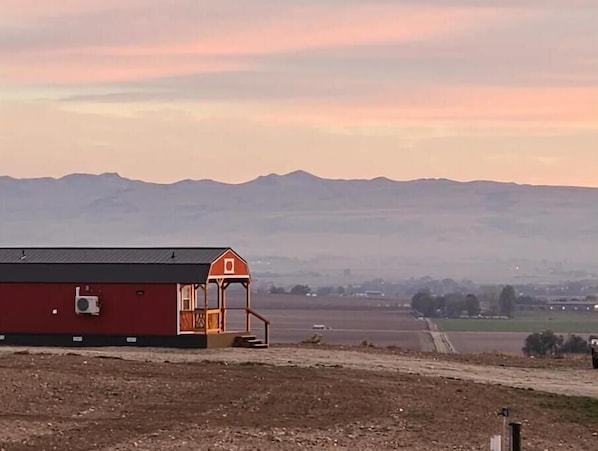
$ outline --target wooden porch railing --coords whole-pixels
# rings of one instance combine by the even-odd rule
[[[217,309],[201,309],[193,311],[180,311],[180,328],[181,332],[196,332],[213,333],[224,332],[221,327],[221,310]],[[247,316],[247,322],[246,327],[249,332],[250,326],[250,317],[253,316],[264,323],[264,342],[269,345],[270,337],[270,320],[250,308],[229,308],[228,310],[244,310]]]
[[[206,310],[205,313],[201,312],[204,316],[204,321],[206,321],[207,326],[206,328],[207,332],[217,332],[221,331],[220,323],[220,310],[216,309]],[[196,310],[196,315],[198,313]]]
[[[270,322],[267,318],[255,311],[250,308],[247,308],[246,311],[249,317],[249,315],[255,316],[258,319],[264,323],[264,342],[265,344],[269,344],[270,327]]]
[[[180,330],[184,332],[200,332],[202,331],[207,333],[214,332],[220,332],[220,309],[210,309],[206,310],[202,309],[201,310],[189,311],[180,311]]]
[[[190,332],[195,331],[194,311],[180,311],[180,330],[186,332]]]

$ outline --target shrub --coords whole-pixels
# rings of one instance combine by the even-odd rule
[[[589,352],[590,346],[588,342],[584,338],[574,334],[570,334],[564,342],[561,347],[560,351],[564,353],[575,354],[581,354]]]
[[[317,333],[306,339],[307,340],[302,341],[302,343],[307,344],[320,344],[322,340],[322,335]]]
[[[556,356],[566,354],[585,353],[589,351],[589,344],[581,337],[573,334],[569,334],[566,341],[562,335],[555,335],[550,329],[540,333],[533,333],[526,337],[522,351],[527,357],[534,356],[538,357],[551,356]]]

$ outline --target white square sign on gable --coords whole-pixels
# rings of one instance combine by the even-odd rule
[[[234,274],[235,272],[235,259],[233,258],[225,258],[224,261],[224,274]]]

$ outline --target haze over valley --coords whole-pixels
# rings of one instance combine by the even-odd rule
[[[260,278],[342,282],[349,277],[382,277],[396,280],[422,276],[466,278],[482,282],[542,282],[594,276],[598,269],[592,245],[598,225],[598,189],[508,184],[483,181],[464,183],[441,179],[430,179],[401,182],[383,178],[367,180],[336,180],[319,178],[302,170],[283,175],[269,174],[241,184],[230,184],[209,180],[185,180],[171,184],[159,184],[127,179],[113,173],[97,175],[73,174],[60,178],[19,179],[0,176],[0,246],[168,246],[173,245],[231,246],[250,259],[254,273]]]

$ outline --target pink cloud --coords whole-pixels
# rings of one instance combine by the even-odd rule
[[[66,84],[116,82],[182,75],[190,73],[202,73],[234,71],[251,68],[250,64],[241,62],[214,59],[192,60],[187,60],[165,56],[157,57],[145,56],[138,58],[119,56],[110,57],[99,55],[88,55],[66,56],[58,60],[47,54],[35,59],[30,59],[27,54],[13,59],[13,64],[0,66],[0,80],[21,83],[45,83]]]
[[[499,10],[489,8],[427,8],[398,6],[390,3],[377,5],[354,5],[344,8],[329,5],[308,7],[290,6],[284,16],[241,21],[238,17],[215,25],[209,24],[209,18],[195,21],[189,20],[171,33],[161,35],[158,43],[150,27],[145,29],[142,23],[138,38],[134,42],[85,45],[78,44],[77,36],[69,37],[68,42],[42,49],[26,46],[9,49],[0,54],[1,78],[8,81],[49,82],[93,82],[165,76],[203,70],[205,66],[235,68],[235,64],[229,61],[225,63],[193,62],[184,58],[224,56],[233,57],[372,44],[408,42],[435,39],[452,34],[467,33],[500,20]],[[9,2],[8,15],[29,15],[59,14],[70,10],[89,11],[103,3],[87,1],[50,2],[38,11],[33,7],[38,3],[28,0],[18,9],[15,2]],[[115,63],[95,64],[94,59],[101,56],[115,57]],[[127,62],[123,57],[134,58],[147,57],[140,68],[136,59]],[[168,25],[166,17],[163,24],[156,25],[162,33]],[[178,66],[169,68],[162,61],[173,61]],[[99,32],[96,24],[90,24],[90,33]],[[136,3],[128,0],[126,7]],[[175,62],[171,59],[176,56],[180,57]],[[77,68],[77,64],[87,67]]]
[[[405,7],[392,4],[384,5],[363,5],[350,7],[343,9],[326,7],[292,8],[285,17],[279,17],[274,20],[240,24],[234,22],[235,27],[226,27],[216,31],[210,36],[187,40],[182,42],[145,47],[124,45],[116,48],[109,47],[99,50],[107,53],[130,54],[170,54],[217,55],[262,54],[354,45],[407,42],[432,39],[449,34],[457,34],[470,32],[474,29],[481,28],[500,19],[499,11],[495,9],[434,8]]]
[[[427,86],[418,88],[411,87],[403,92],[398,92],[393,95],[387,93],[382,97],[363,98],[331,103],[325,102],[302,102],[281,110],[275,115],[264,114],[263,120],[282,123],[287,122],[310,124],[320,126],[388,125],[449,125],[486,126],[490,125],[550,127],[560,125],[595,127],[598,122],[598,87],[546,87],[540,88],[518,87],[487,87],[479,86],[433,87]]]
[[[95,12],[105,10],[111,6],[109,1],[87,0],[46,0],[42,1],[34,0],[2,0],[1,9],[3,18],[16,21],[46,19],[51,17],[55,17],[67,14],[78,14]],[[119,0],[118,2],[114,2],[112,7],[125,8],[147,5],[147,2],[143,0]]]

